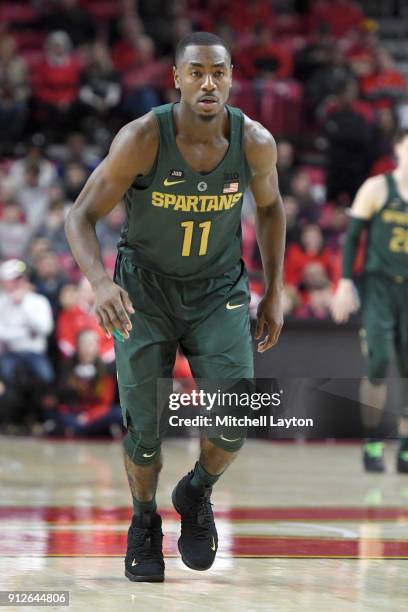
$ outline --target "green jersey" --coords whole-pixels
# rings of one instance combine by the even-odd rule
[[[400,197],[395,180],[392,174],[386,174],[388,193],[386,201],[379,211],[372,217],[369,224],[368,237],[364,269],[366,273],[380,273],[401,280],[408,279],[408,203]]]
[[[229,118],[229,147],[223,159],[211,173],[202,173],[195,171],[182,156],[177,146],[172,103],[153,108],[159,126],[160,144],[155,163],[148,175],[137,177],[125,195],[127,218],[118,248],[139,267],[174,278],[191,279],[213,278],[223,274],[239,262],[241,255],[241,212],[243,195],[249,183],[250,172],[243,148],[244,115],[239,109],[227,106]]]

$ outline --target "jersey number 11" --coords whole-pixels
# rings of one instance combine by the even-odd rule
[[[194,221],[185,221],[180,224],[184,231],[184,235],[182,247],[182,256],[186,257],[190,256],[194,229]],[[198,255],[201,256],[206,254],[208,246],[208,241],[211,225],[211,221],[206,221],[198,224],[198,226],[201,230],[201,237],[199,250]]]

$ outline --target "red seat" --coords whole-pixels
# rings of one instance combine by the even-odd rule
[[[299,134],[301,121],[302,87],[296,80],[286,79],[288,80],[274,80],[263,84],[260,91],[259,118],[260,122],[275,135],[280,136],[295,136]]]
[[[9,24],[18,24],[27,22],[28,23],[34,21],[37,16],[36,10],[34,8],[31,4],[21,4],[14,2],[8,2],[0,4],[0,22],[5,22]]]
[[[18,49],[20,53],[26,50],[26,49],[41,50],[43,47],[45,36],[42,32],[27,31],[19,30],[12,30],[11,33],[17,44]]]
[[[87,0],[86,2],[82,1],[81,4],[98,20],[107,21],[112,18],[119,14],[120,7],[120,3],[117,2],[117,0]]]
[[[238,106],[242,111],[253,119],[255,119],[257,115],[256,101],[251,81],[235,80],[234,83],[229,102],[232,106]]]

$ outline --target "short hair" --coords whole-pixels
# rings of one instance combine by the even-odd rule
[[[218,45],[224,47],[228,54],[231,62],[231,50],[227,42],[217,35],[209,32],[193,32],[182,38],[178,43],[175,50],[175,63],[177,64],[187,47],[192,45],[205,46],[209,46]]]
[[[404,127],[406,128],[400,128],[395,132],[393,140],[394,145],[398,144],[404,140],[404,138],[408,136],[408,127]]]

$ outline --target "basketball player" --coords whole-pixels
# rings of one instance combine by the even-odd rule
[[[386,386],[384,381],[394,345],[395,345],[401,378],[408,379],[408,129],[398,133],[395,139],[395,153],[398,165],[392,173],[368,178],[359,189],[351,209],[351,215],[343,255],[343,273],[333,300],[333,317],[338,324],[347,321],[351,312],[357,310],[358,302],[352,279],[353,266],[361,233],[367,228],[368,236],[365,258],[362,298],[363,345],[366,349],[368,364],[368,377],[362,381],[360,391],[363,423],[373,434],[381,418],[386,399]],[[380,472],[384,470],[383,443],[373,438],[364,443],[363,461],[366,470]],[[398,472],[408,472],[408,438],[402,438],[397,460]],[[404,411],[408,404],[406,383],[403,395]],[[401,425],[403,434],[406,423],[403,418]]]
[[[126,341],[115,343],[120,397],[127,433],[124,439],[125,463],[134,504],[134,514],[128,536],[125,574],[131,581],[164,581],[161,520],[156,508],[155,495],[162,462],[156,424],[156,379],[171,377],[178,344],[182,347],[195,378],[252,378],[253,370],[248,304],[250,300],[246,274],[240,256],[240,215],[243,193],[250,185],[257,205],[257,228],[267,290],[258,310],[256,336],[261,354],[276,343],[282,326],[281,298],[285,227],[283,208],[278,189],[275,142],[268,131],[235,108],[226,105],[232,81],[231,55],[224,41],[211,33],[193,33],[177,44],[174,72],[175,87],[181,91],[180,103],[162,105],[122,128],[112,143],[108,156],[92,174],[68,216],[66,229],[73,255],[95,291],[98,320],[108,336],[117,328]],[[245,440],[223,436],[202,439],[200,456],[193,470],[182,478],[173,491],[172,501],[181,518],[181,535],[178,545],[184,563],[192,569],[207,570],[214,562],[218,541],[210,499],[212,487],[235,457]],[[128,216],[120,242],[114,282],[109,278],[102,264],[94,227],[98,219],[108,214],[124,195]]]

